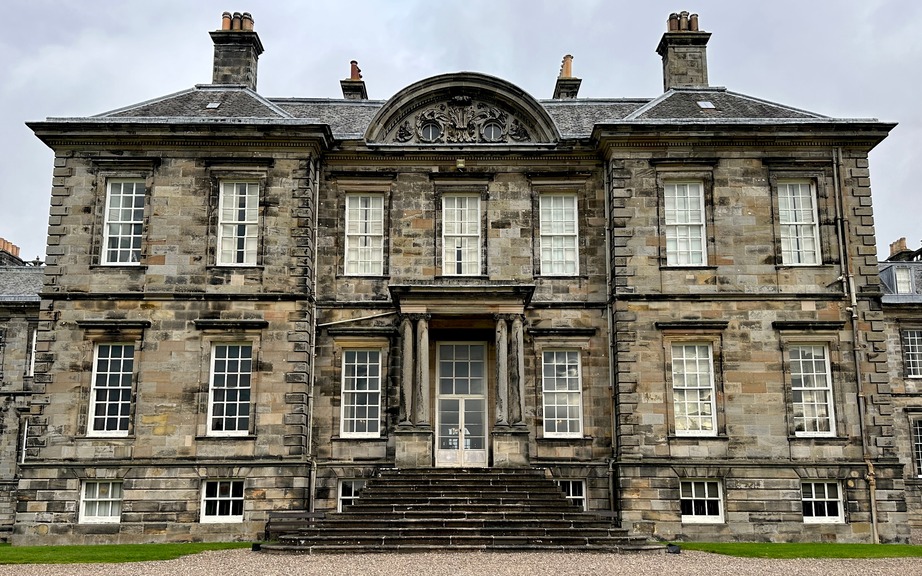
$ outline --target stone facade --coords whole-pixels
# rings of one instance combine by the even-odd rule
[[[42,269],[34,266],[26,266],[19,257],[19,248],[7,241],[0,238],[0,541],[7,541],[12,531],[15,513],[15,501],[20,465],[24,459],[26,426],[31,408],[31,399],[33,388],[34,342],[38,320],[39,301],[42,279]]]
[[[922,331],[922,249],[907,250],[905,238],[891,244],[891,256],[880,265],[884,323],[887,340],[877,344],[875,351],[885,349],[887,353],[893,403],[893,424],[896,453],[902,466],[909,525],[913,542],[922,542],[922,448],[922,375],[919,339]]]
[[[369,100],[355,61],[342,100],[265,99],[256,92],[256,65],[262,46],[248,15],[226,15],[215,39],[214,83],[90,118],[50,120],[29,125],[56,153],[27,454],[19,472],[15,543],[114,542],[256,539],[273,510],[334,510],[384,468],[536,467],[591,510],[609,511],[631,531],[668,539],[901,542],[918,528],[919,497],[907,478],[909,425],[891,378],[898,354],[892,317],[881,307],[867,156],[894,126],[871,120],[834,119],[708,86],[705,47],[710,34],[699,30],[695,15],[673,15],[657,51],[664,58],[664,95],[647,100],[581,99],[566,57],[553,100],[538,100],[502,79],[475,73],[447,74],[415,82],[384,102]]]

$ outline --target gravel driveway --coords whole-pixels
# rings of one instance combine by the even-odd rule
[[[0,565],[0,576],[320,576],[350,575],[361,576],[397,575],[406,576],[567,576],[574,575],[603,576],[618,575],[633,576],[708,575],[757,576],[844,575],[867,576],[899,576],[922,575],[922,559],[914,558],[872,560],[772,560],[735,558],[684,550],[680,555],[619,555],[576,553],[476,553],[333,555],[297,556],[255,553],[248,550],[230,550],[203,553],[169,561],[116,564],[46,565]]]

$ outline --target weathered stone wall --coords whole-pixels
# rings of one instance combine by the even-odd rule
[[[59,151],[56,158],[46,284],[48,299],[43,301],[35,380],[41,393],[32,407],[28,448],[18,493],[16,543],[27,543],[41,535],[41,543],[74,542],[251,539],[261,532],[267,510],[304,507],[308,474],[308,403],[313,344],[312,277],[316,159],[305,153],[241,154],[238,160],[212,159],[215,151],[152,151],[115,162],[96,153]],[[126,437],[96,437],[87,433],[94,344],[115,341],[135,342],[135,375],[130,429]],[[237,438],[209,435],[208,418],[211,344],[215,342],[252,342],[254,355],[249,434]],[[215,233],[218,183],[223,179],[245,179],[261,183],[259,259],[255,267],[215,267]],[[140,266],[100,266],[99,256],[107,178],[144,177],[148,187]],[[121,523],[105,526],[79,524],[79,480],[104,472],[124,481],[125,497]],[[243,523],[201,524],[197,513],[204,479],[244,479],[246,513]]]
[[[788,149],[774,157],[750,150],[714,147],[687,154],[621,153],[610,158],[612,249],[616,359],[619,476],[624,525],[671,538],[869,541],[871,512],[868,460],[876,469],[876,508],[882,541],[901,541],[908,537],[899,468],[893,454],[893,421],[882,317],[876,300],[877,276],[866,152],[845,150],[838,161],[832,150]],[[713,346],[718,434],[709,438],[675,434],[669,349],[673,340],[707,342]],[[795,435],[790,408],[790,382],[784,351],[791,341],[826,343],[830,355],[836,431],[832,438],[808,438]],[[661,186],[670,179],[704,181],[706,209],[707,266],[666,267]],[[822,264],[815,266],[782,266],[774,182],[785,177],[807,178],[817,186]],[[801,512],[800,479],[836,479],[845,487],[848,513],[845,524],[813,525],[805,532]],[[721,479],[726,520],[720,524],[682,524],[679,509],[679,479]]]
[[[430,160],[400,158],[400,165],[387,156],[330,155],[326,160],[319,204],[318,335],[313,426],[314,450],[318,460],[317,509],[333,509],[336,504],[336,478],[366,477],[370,466],[393,466],[402,361],[399,332],[401,316],[387,289],[389,285],[451,286],[475,283],[534,284],[534,294],[525,312],[525,424],[529,433],[528,457],[533,466],[564,466],[568,461],[584,466],[569,473],[596,477],[588,472],[601,466],[603,479],[592,480],[591,507],[609,509],[607,461],[611,454],[611,411],[606,294],[605,199],[600,164],[594,156],[581,154],[540,158],[468,158],[464,174],[454,170],[454,159],[441,160],[434,171]],[[364,337],[386,350],[384,432],[380,439],[340,439],[341,353],[337,340],[353,342]],[[485,214],[485,275],[474,279],[443,276],[439,264],[439,193],[485,189],[481,209]],[[583,374],[583,439],[543,439],[541,415],[541,349],[568,346],[580,348]],[[580,273],[574,277],[544,277],[539,272],[537,195],[546,190],[578,193]],[[385,197],[385,277],[346,276],[343,272],[345,193],[363,191],[379,193]],[[435,422],[436,348],[438,340],[484,341],[489,353],[488,421],[493,422],[495,350],[492,314],[450,315],[430,317],[431,422]],[[579,336],[554,334],[556,329],[581,331]]]
[[[0,303],[0,542],[8,540],[14,523],[16,489],[19,473],[19,463],[22,456],[23,422],[28,412],[32,394],[33,377],[29,369],[31,361],[31,333],[37,322],[38,302],[30,302],[28,298],[21,301],[6,300]],[[13,269],[0,269],[0,274],[37,274],[40,279],[40,270],[21,268]]]

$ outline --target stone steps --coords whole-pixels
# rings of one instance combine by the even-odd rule
[[[369,480],[357,501],[340,513],[330,513],[323,518],[307,521],[279,536],[277,542],[262,544],[261,550],[272,553],[428,552],[441,550],[458,551],[503,551],[552,550],[626,552],[663,552],[664,548],[612,525],[610,520],[597,514],[584,512],[566,499],[553,480],[546,478],[540,470],[523,469],[445,469],[385,470],[376,478]]]

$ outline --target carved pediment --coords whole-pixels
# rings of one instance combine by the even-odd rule
[[[500,79],[473,73],[459,73],[440,76],[419,82],[399,92],[379,111],[366,134],[366,140],[372,143],[392,144],[409,146],[498,144],[519,145],[555,142],[558,138],[556,128],[544,109],[538,102],[519,89]]]
[[[385,142],[431,144],[460,144],[483,143],[494,144],[512,142],[531,142],[532,138],[527,121],[518,118],[511,112],[495,104],[463,95],[457,95],[447,100],[426,106],[395,122],[384,138]]]

